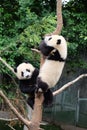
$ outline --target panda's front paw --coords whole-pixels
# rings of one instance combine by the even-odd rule
[[[39,87],[38,92],[42,92],[44,91],[40,88]]]
[[[39,93],[43,93],[43,90],[42,89],[37,87],[36,89],[36,93],[41,92]]]

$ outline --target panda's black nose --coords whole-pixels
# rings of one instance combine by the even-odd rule
[[[26,78],[29,78],[29,75],[27,75]]]

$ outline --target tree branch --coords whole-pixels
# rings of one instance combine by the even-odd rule
[[[8,121],[6,122],[15,121],[19,119],[17,118],[9,119],[5,118],[0,118],[1,121]]]
[[[53,93],[54,96],[60,93],[70,86],[75,83],[79,80],[85,77],[87,77],[87,74],[83,74],[77,77],[77,78],[72,81],[69,82],[63,86],[58,90],[54,92]]]
[[[35,100],[34,109],[31,121],[32,123],[32,127],[33,129],[31,130],[40,130],[41,128],[40,129],[40,124],[42,120],[42,106],[44,98],[43,94],[40,92],[38,92],[35,97]]]
[[[17,130],[15,129],[9,124],[7,124],[8,127],[13,130]]]
[[[15,73],[13,68],[8,64],[7,63],[7,62],[0,57],[0,61],[10,70],[12,70],[10,71],[16,75],[16,73]]]
[[[57,35],[61,33],[63,25],[63,21],[62,12],[62,0],[57,0],[56,7],[57,21],[57,25],[55,31],[49,34],[44,35],[46,36],[53,35]]]
[[[31,49],[31,50],[39,54],[41,54],[41,53],[38,49],[32,48]]]
[[[3,98],[10,108],[19,119],[29,128],[30,123],[29,120],[23,118],[19,112],[18,112],[7,98],[1,90],[0,91],[0,96]]]
[[[57,0],[57,5],[56,9],[57,15],[57,26],[55,30],[52,34],[52,35],[59,34],[60,34],[63,26],[63,22],[62,13],[62,0]]]

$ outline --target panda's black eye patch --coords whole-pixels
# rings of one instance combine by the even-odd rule
[[[28,70],[27,68],[26,71],[30,72],[29,68]]]
[[[61,44],[61,39],[58,39],[57,42],[57,44]]]
[[[51,40],[53,38],[51,37],[47,40]]]
[[[25,73],[21,72],[21,76],[24,76],[24,74]]]

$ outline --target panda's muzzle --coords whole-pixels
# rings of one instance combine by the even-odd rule
[[[26,77],[27,79],[31,77],[29,76],[28,74]]]

